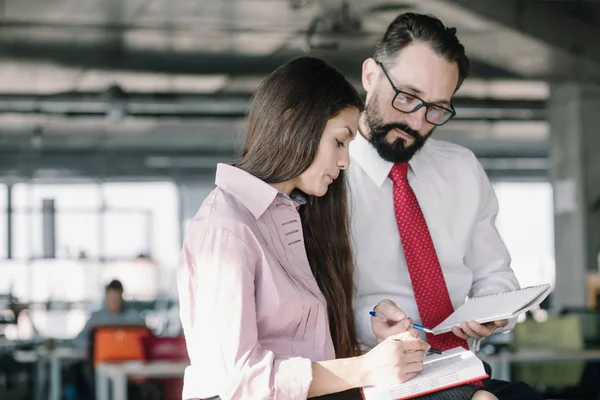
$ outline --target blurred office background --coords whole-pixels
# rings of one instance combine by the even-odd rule
[[[66,346],[84,325],[91,312],[102,305],[105,285],[114,278],[124,283],[126,301],[140,311],[155,336],[179,335],[175,273],[181,241],[189,221],[213,185],[216,162],[232,161],[243,130],[243,120],[250,95],[264,77],[280,64],[298,55],[309,54],[323,58],[342,70],[360,89],[361,62],[370,55],[387,24],[399,13],[412,10],[434,14],[457,30],[472,61],[473,73],[454,98],[458,117],[436,131],[436,137],[472,148],[494,183],[501,209],[496,223],[513,257],[513,267],[522,286],[551,282],[555,289],[544,306],[549,312],[527,317],[538,325],[563,313],[577,315],[582,345],[570,352],[591,351],[579,377],[590,375],[588,365],[600,357],[595,351],[595,295],[600,243],[600,137],[597,133],[600,97],[600,2],[575,0],[0,0],[0,340],[0,360],[50,342]],[[17,398],[68,398],[66,390],[18,392],[19,385],[0,379],[0,393]],[[542,390],[555,390],[543,375],[512,368],[509,378],[528,378]],[[517,352],[509,334],[484,348],[487,353]],[[31,383],[49,388],[32,366]],[[582,386],[584,379],[563,384]]]

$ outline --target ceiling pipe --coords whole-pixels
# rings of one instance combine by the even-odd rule
[[[126,116],[142,118],[153,118],[168,117],[185,119],[210,117],[229,118],[244,118],[252,95],[248,93],[177,93],[165,92],[143,93],[124,92],[119,86],[114,86],[103,92],[68,92],[52,94],[34,94],[8,93],[0,94],[0,113],[47,115],[73,117],[102,116],[117,120]],[[453,103],[457,113],[456,120],[525,121],[535,121],[546,120],[546,102],[542,100],[533,100],[456,98]]]

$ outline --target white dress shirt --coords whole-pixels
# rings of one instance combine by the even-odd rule
[[[463,303],[467,297],[518,289],[519,285],[510,264],[510,256],[495,226],[498,204],[494,191],[482,167],[472,152],[464,147],[430,138],[424,146],[409,162],[408,180],[419,202],[430,232],[446,282],[451,300],[455,309]],[[392,181],[388,176],[393,164],[382,159],[372,145],[361,134],[350,145],[351,164],[348,173],[350,191],[352,239],[356,266],[355,278],[357,293],[355,308],[359,338],[364,349],[376,346],[369,313],[380,300],[391,299],[417,323],[421,322],[402,247],[394,210]]]

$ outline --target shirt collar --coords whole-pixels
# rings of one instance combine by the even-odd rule
[[[307,203],[306,197],[304,197],[301,193],[297,191],[293,191],[289,196],[287,194],[280,192],[279,191],[278,196],[283,198],[289,201],[295,202],[297,207],[295,208],[299,208],[299,206],[304,205]]]
[[[277,196],[284,198],[289,201],[294,201],[298,206],[306,203],[306,199],[301,194],[294,192],[289,196],[279,192],[276,188],[258,178],[243,170],[228,164],[220,163],[217,166],[215,182],[216,185],[231,195],[252,213],[255,218],[260,218],[272,203]]]
[[[355,139],[351,142],[349,151],[354,161],[356,161],[378,187],[382,186],[389,174],[394,164],[381,158],[372,144],[358,132]],[[422,150],[421,148],[412,158],[409,162],[410,170],[415,177],[418,177],[419,165],[418,157]]]

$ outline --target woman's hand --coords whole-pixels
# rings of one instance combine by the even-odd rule
[[[423,362],[427,351],[430,347],[427,343],[420,340],[411,335],[410,332],[405,332],[387,338],[366,354],[360,356],[361,364],[363,386],[395,384],[403,383],[413,378],[423,367]]]

